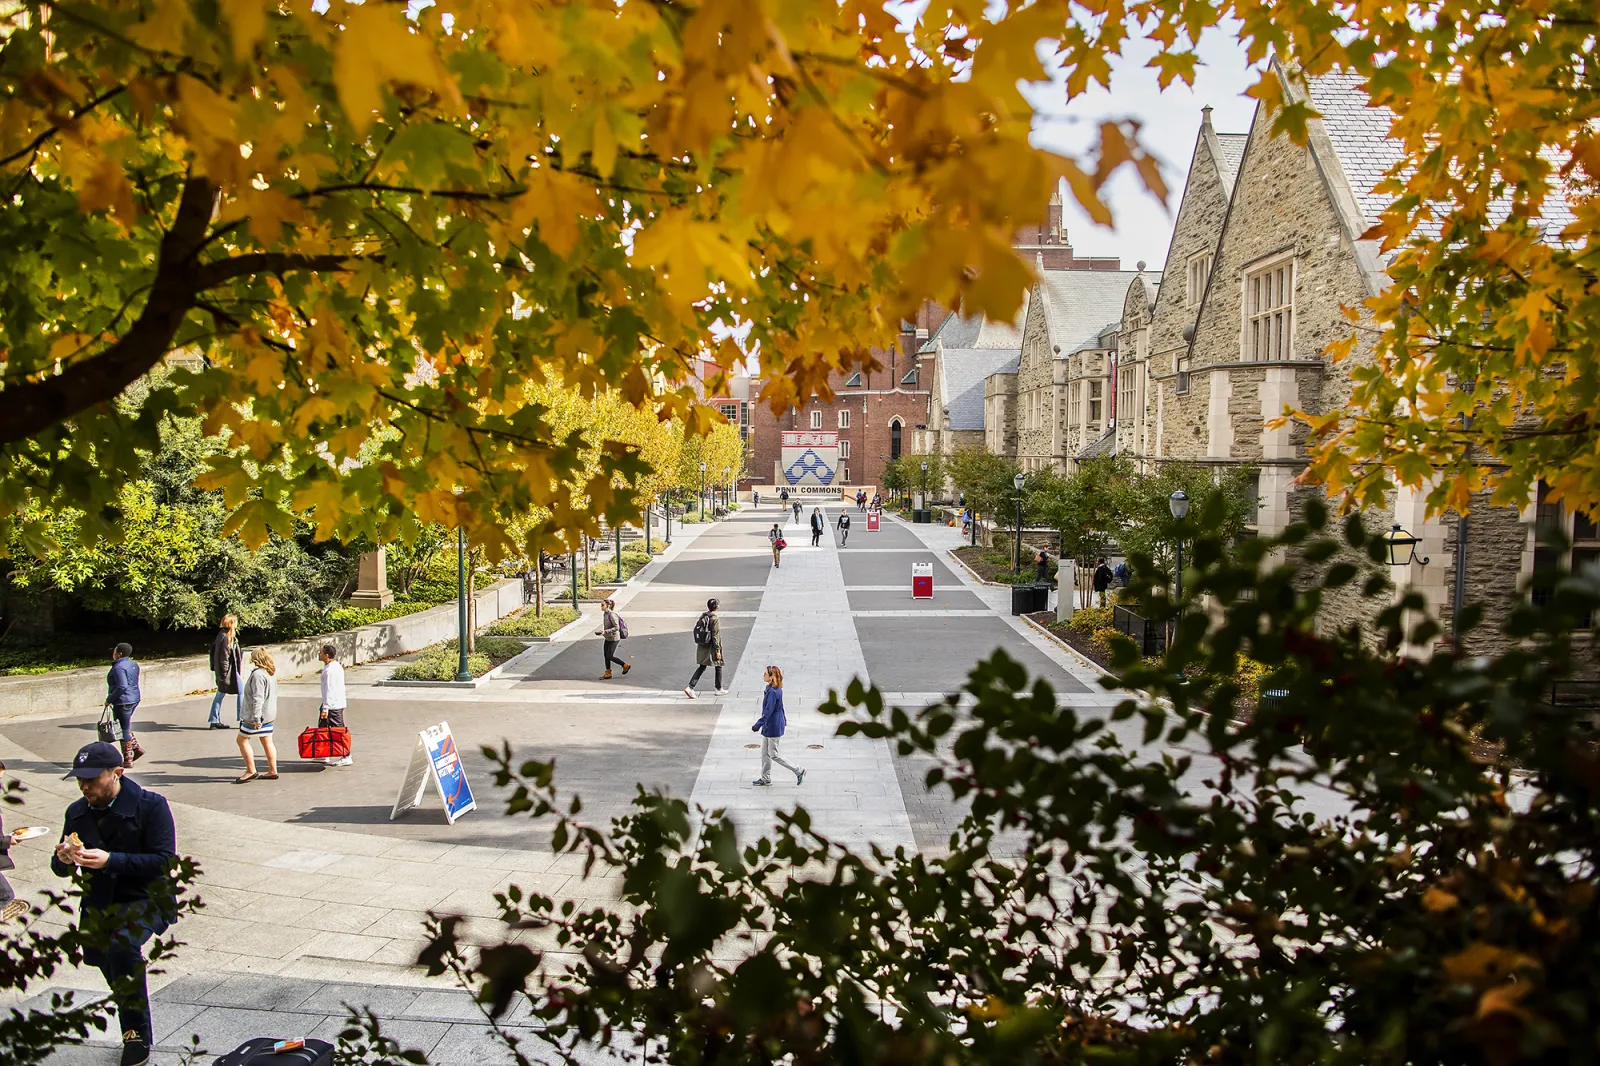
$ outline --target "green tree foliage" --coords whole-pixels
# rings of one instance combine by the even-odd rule
[[[971,806],[940,854],[861,855],[816,833],[804,808],[779,813],[775,834],[744,841],[720,811],[695,816],[683,800],[645,791],[609,832],[579,824],[553,786],[553,766],[489,749],[512,812],[558,817],[553,843],[621,884],[619,903],[580,907],[510,888],[499,899],[510,940],[469,946],[459,917],[436,918],[422,963],[473,983],[488,1014],[501,1017],[526,990],[546,1041],[567,1048],[647,1037],[662,1062],[727,1064],[877,1062],[908,1064],[1091,1064],[1506,1066],[1587,1061],[1600,1052],[1600,931],[1594,881],[1600,850],[1600,761],[1583,711],[1548,704],[1549,683],[1574,667],[1573,627],[1600,604],[1595,575],[1560,579],[1546,608],[1521,607],[1509,625],[1521,643],[1501,658],[1398,660],[1388,653],[1405,639],[1426,646],[1438,627],[1400,628],[1421,601],[1394,595],[1377,538],[1352,519],[1336,532],[1314,507],[1305,526],[1236,546],[1206,535],[1194,544],[1197,574],[1180,606],[1160,586],[1141,589],[1154,619],[1181,618],[1166,661],[1148,666],[1129,647],[1116,648],[1123,701],[1113,711],[1076,711],[1002,652],[973,669],[964,694],[917,712],[895,708],[857,680],[822,709],[843,718],[839,733],[880,738],[930,763],[927,787]],[[1325,593],[1352,585],[1371,608],[1372,624],[1326,634],[1315,621]],[[1241,719],[1235,665],[1242,654],[1262,664],[1263,683],[1289,692]],[[548,952],[513,936],[527,927],[544,928]],[[1213,496],[1204,528],[1218,528],[1224,504]],[[1292,547],[1305,564],[1279,566],[1275,556]]]
[[[293,522],[288,535],[273,533],[254,550],[226,531],[229,514],[222,492],[197,489],[194,480],[223,445],[202,435],[199,419],[168,417],[163,423],[158,448],[143,454],[117,495],[119,537],[81,537],[86,515],[74,509],[36,514],[37,520],[11,530],[9,588],[25,594],[57,593],[86,608],[159,628],[195,628],[215,623],[223,614],[234,613],[247,628],[298,633],[316,629],[316,619],[341,604],[354,585],[360,544],[316,543],[310,524]],[[40,540],[30,546],[19,543],[25,529]]]
[[[1126,459],[1115,457],[1099,457],[1082,461],[1071,475],[1063,475],[1049,469],[1029,473],[1025,485],[1025,513],[1029,522],[1055,529],[1060,534],[1062,555],[1079,560],[1088,559],[1101,551],[1108,540],[1115,538],[1123,522],[1117,499],[1120,482],[1137,476]]]
[[[1117,520],[1116,539],[1126,554],[1143,558],[1169,571],[1175,560],[1175,543],[1181,538],[1186,541],[1201,537],[1231,544],[1243,536],[1256,517],[1255,470],[1237,466],[1216,468],[1180,463],[1163,463],[1149,473],[1109,478],[1105,483]],[[1169,502],[1171,495],[1181,489],[1191,500],[1191,512],[1182,525],[1172,518]]]
[[[925,453],[919,452],[904,455],[901,460],[906,490],[912,493],[922,492],[925,484],[930,499],[944,495],[947,473],[944,456],[938,453]],[[922,470],[922,464],[927,464],[926,476]]]
[[[1014,460],[996,455],[981,447],[972,446],[956,449],[946,460],[946,468],[957,492],[965,495],[968,506],[984,516],[992,516],[999,512],[1009,513],[1016,495],[1013,478],[1021,469]]]

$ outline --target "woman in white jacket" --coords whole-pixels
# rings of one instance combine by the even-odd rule
[[[251,670],[241,690],[241,704],[238,746],[244,761],[245,773],[235,779],[235,783],[243,783],[257,779],[278,780],[276,754],[272,737],[276,713],[276,698],[275,663],[270,653],[263,648],[255,648],[250,653]],[[267,773],[258,775],[250,743],[250,737],[259,737],[267,762]]]

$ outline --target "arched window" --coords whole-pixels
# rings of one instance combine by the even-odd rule
[[[900,459],[902,452],[902,425],[900,420],[896,419],[891,422],[890,429],[890,437],[891,459]]]

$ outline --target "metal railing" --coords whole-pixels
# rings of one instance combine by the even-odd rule
[[[1113,606],[1113,626],[1119,632],[1129,637],[1139,649],[1142,656],[1151,657],[1163,654],[1166,647],[1166,623],[1149,621],[1123,606]]]

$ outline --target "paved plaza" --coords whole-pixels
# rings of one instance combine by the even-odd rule
[[[835,737],[836,723],[815,708],[856,676],[870,679],[899,705],[917,709],[960,689],[973,662],[1002,647],[1079,708],[1105,708],[1115,703],[1080,661],[1006,612],[1010,590],[979,585],[947,553],[961,542],[957,530],[886,520],[871,534],[860,519],[842,548],[832,527],[820,548],[790,519],[782,568],[772,567],[766,533],[784,514],[769,506],[713,524],[676,529],[671,547],[615,597],[632,633],[620,648],[633,670],[604,682],[593,613],[556,643],[535,646],[494,679],[473,690],[379,686],[393,665],[375,664],[348,670],[354,764],[330,769],[294,757],[294,737],[315,718],[319,690],[315,676],[282,683],[277,733],[281,780],[235,785],[241,767],[232,732],[204,729],[209,694],[140,708],[135,727],[149,752],[132,775],[172,801],[181,852],[198,860],[204,910],[178,927],[185,946],[154,981],[158,1062],[173,1062],[194,1033],[209,1052],[226,1051],[248,1035],[326,1035],[337,1030],[347,1001],[395,1018],[397,1035],[443,1062],[493,1063],[510,1057],[486,1043],[480,1020],[464,994],[414,967],[427,910],[473,916],[468,931],[495,934],[493,892],[512,882],[562,899],[612,899],[614,883],[582,876],[582,860],[550,855],[547,825],[506,815],[479,748],[509,743],[518,758],[554,759],[557,786],[584,799],[583,819],[599,826],[626,812],[639,786],[662,789],[709,809],[726,809],[746,838],[772,826],[775,811],[805,804],[818,831],[850,846],[939,850],[962,814],[946,794],[929,795],[922,786],[927,760],[899,758],[885,741]],[[57,825],[76,788],[59,778],[72,754],[94,736],[95,708],[70,708],[55,716],[0,720],[0,756],[28,787],[26,806],[8,811],[8,824]],[[433,801],[392,821],[391,809],[419,729],[449,722],[480,807],[451,826]],[[783,667],[789,728],[783,754],[809,771],[802,787],[779,768],[770,787],[756,787],[759,739],[752,732],[767,664]],[[715,695],[709,669],[693,702],[681,694],[695,666],[692,626],[710,595],[721,600],[727,694]],[[59,886],[47,868],[48,846],[18,845],[14,882],[25,897]],[[912,563],[933,562],[936,594],[931,601],[910,598]],[[110,1043],[57,1053],[58,1063],[114,1062]],[[57,976],[55,987],[103,988],[96,973],[79,970]]]

